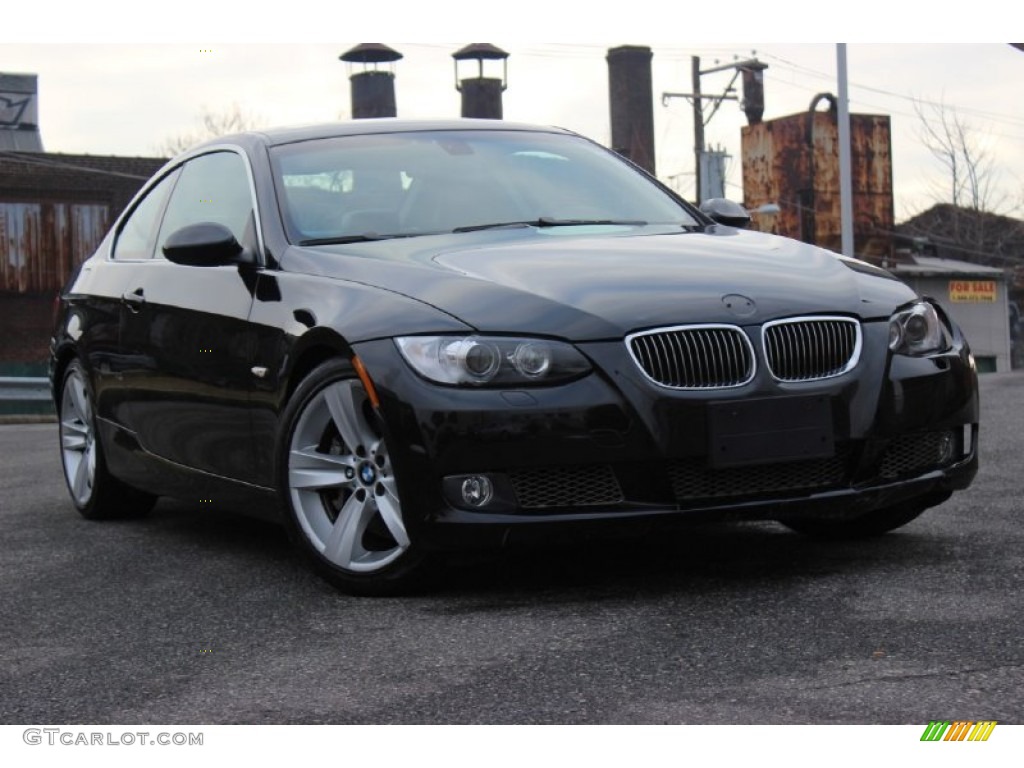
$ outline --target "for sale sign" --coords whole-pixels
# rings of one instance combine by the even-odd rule
[[[957,281],[952,279],[949,283],[949,298],[951,302],[981,302],[994,303],[996,299],[996,281],[975,280]]]

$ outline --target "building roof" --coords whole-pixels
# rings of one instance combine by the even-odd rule
[[[0,151],[0,175],[14,172],[28,174],[45,172],[54,175],[72,175],[76,176],[91,175],[99,177],[119,177],[133,179],[140,182],[149,179],[167,160],[163,158],[135,157],[35,152],[20,152]]]
[[[964,277],[983,277],[987,279],[1001,280],[1005,278],[1005,273],[1003,269],[981,265],[974,263],[950,259],[914,255],[910,257],[913,263],[900,263],[891,268],[892,272],[900,276],[917,276],[921,277],[958,275]]]
[[[1010,266],[1024,262],[1024,221],[1012,217],[946,204],[938,204],[895,227],[897,234],[910,241],[925,239],[937,256],[953,256],[976,263],[997,266]]]
[[[153,158],[0,151],[0,202],[52,202],[105,204],[110,206],[112,216],[116,216],[128,203],[145,181],[152,177],[166,162],[163,158]]]

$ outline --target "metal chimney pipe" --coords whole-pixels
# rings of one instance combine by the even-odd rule
[[[503,119],[503,93],[507,87],[507,61],[509,54],[496,46],[486,43],[475,43],[466,46],[452,54],[455,68],[456,88],[461,94],[461,115],[466,118]],[[484,77],[484,61],[500,61],[502,65],[502,77]],[[459,78],[460,63],[477,61],[477,77]]]
[[[612,148],[653,175],[655,171],[655,159],[652,78],[652,50],[645,46],[621,46],[608,50],[607,59],[609,71],[609,95]]]
[[[340,55],[339,59],[349,64],[362,64],[362,70],[350,75],[351,91],[351,107],[352,117],[356,119],[387,117],[397,117],[397,112],[394,83],[393,63],[402,58],[402,54],[381,43],[363,43]],[[387,64],[387,70],[377,68],[382,64]]]

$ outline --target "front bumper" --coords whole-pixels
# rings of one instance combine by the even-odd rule
[[[638,526],[667,520],[772,519],[811,515],[852,516],[915,498],[934,505],[969,485],[977,471],[978,405],[976,376],[967,346],[958,335],[950,352],[926,358],[891,357],[886,351],[886,323],[864,323],[864,352],[856,369],[833,379],[789,385],[774,380],[763,365],[752,382],[730,391],[673,391],[653,385],[640,374],[621,340],[577,345],[594,364],[594,371],[580,380],[550,387],[498,390],[442,387],[420,379],[406,365],[389,339],[359,344],[355,349],[376,384],[408,525],[427,546],[448,548],[484,538],[499,543],[534,529],[546,537],[557,530],[625,523]],[[823,397],[830,415],[834,450],[809,460],[775,460],[721,467],[709,460],[709,413],[716,403],[758,401],[769,409],[778,398]],[[461,478],[483,474],[493,481],[496,499],[484,509],[473,509],[457,493]]]

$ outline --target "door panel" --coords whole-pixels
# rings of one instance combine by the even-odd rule
[[[160,457],[205,472],[260,485],[272,484],[254,468],[251,445],[250,398],[253,339],[248,322],[256,267],[245,265],[202,267],[177,265],[162,258],[160,249],[169,236],[180,227],[202,222],[225,224],[251,254],[257,246],[253,234],[253,207],[244,159],[232,152],[217,152],[186,162],[166,208],[157,240],[156,258],[135,264],[122,301],[122,354],[138,361],[130,380],[130,425],[144,449]]]
[[[162,213],[178,175],[176,168],[154,181],[120,220],[115,230],[104,239],[93,258],[84,263],[72,291],[69,323],[80,313],[77,323],[84,332],[78,342],[88,369],[91,373],[97,401],[97,416],[121,427],[127,424],[130,399],[124,385],[125,376],[146,362],[125,356],[122,344],[125,323],[123,297],[130,281],[135,279],[136,266],[152,259]]]
[[[131,426],[148,452],[187,466],[253,483],[250,444],[249,401],[252,345],[247,319],[252,299],[237,266],[208,268],[179,266],[159,260],[140,266],[129,291],[140,292],[144,303],[136,309],[124,308],[124,354],[140,362],[131,375]]]

